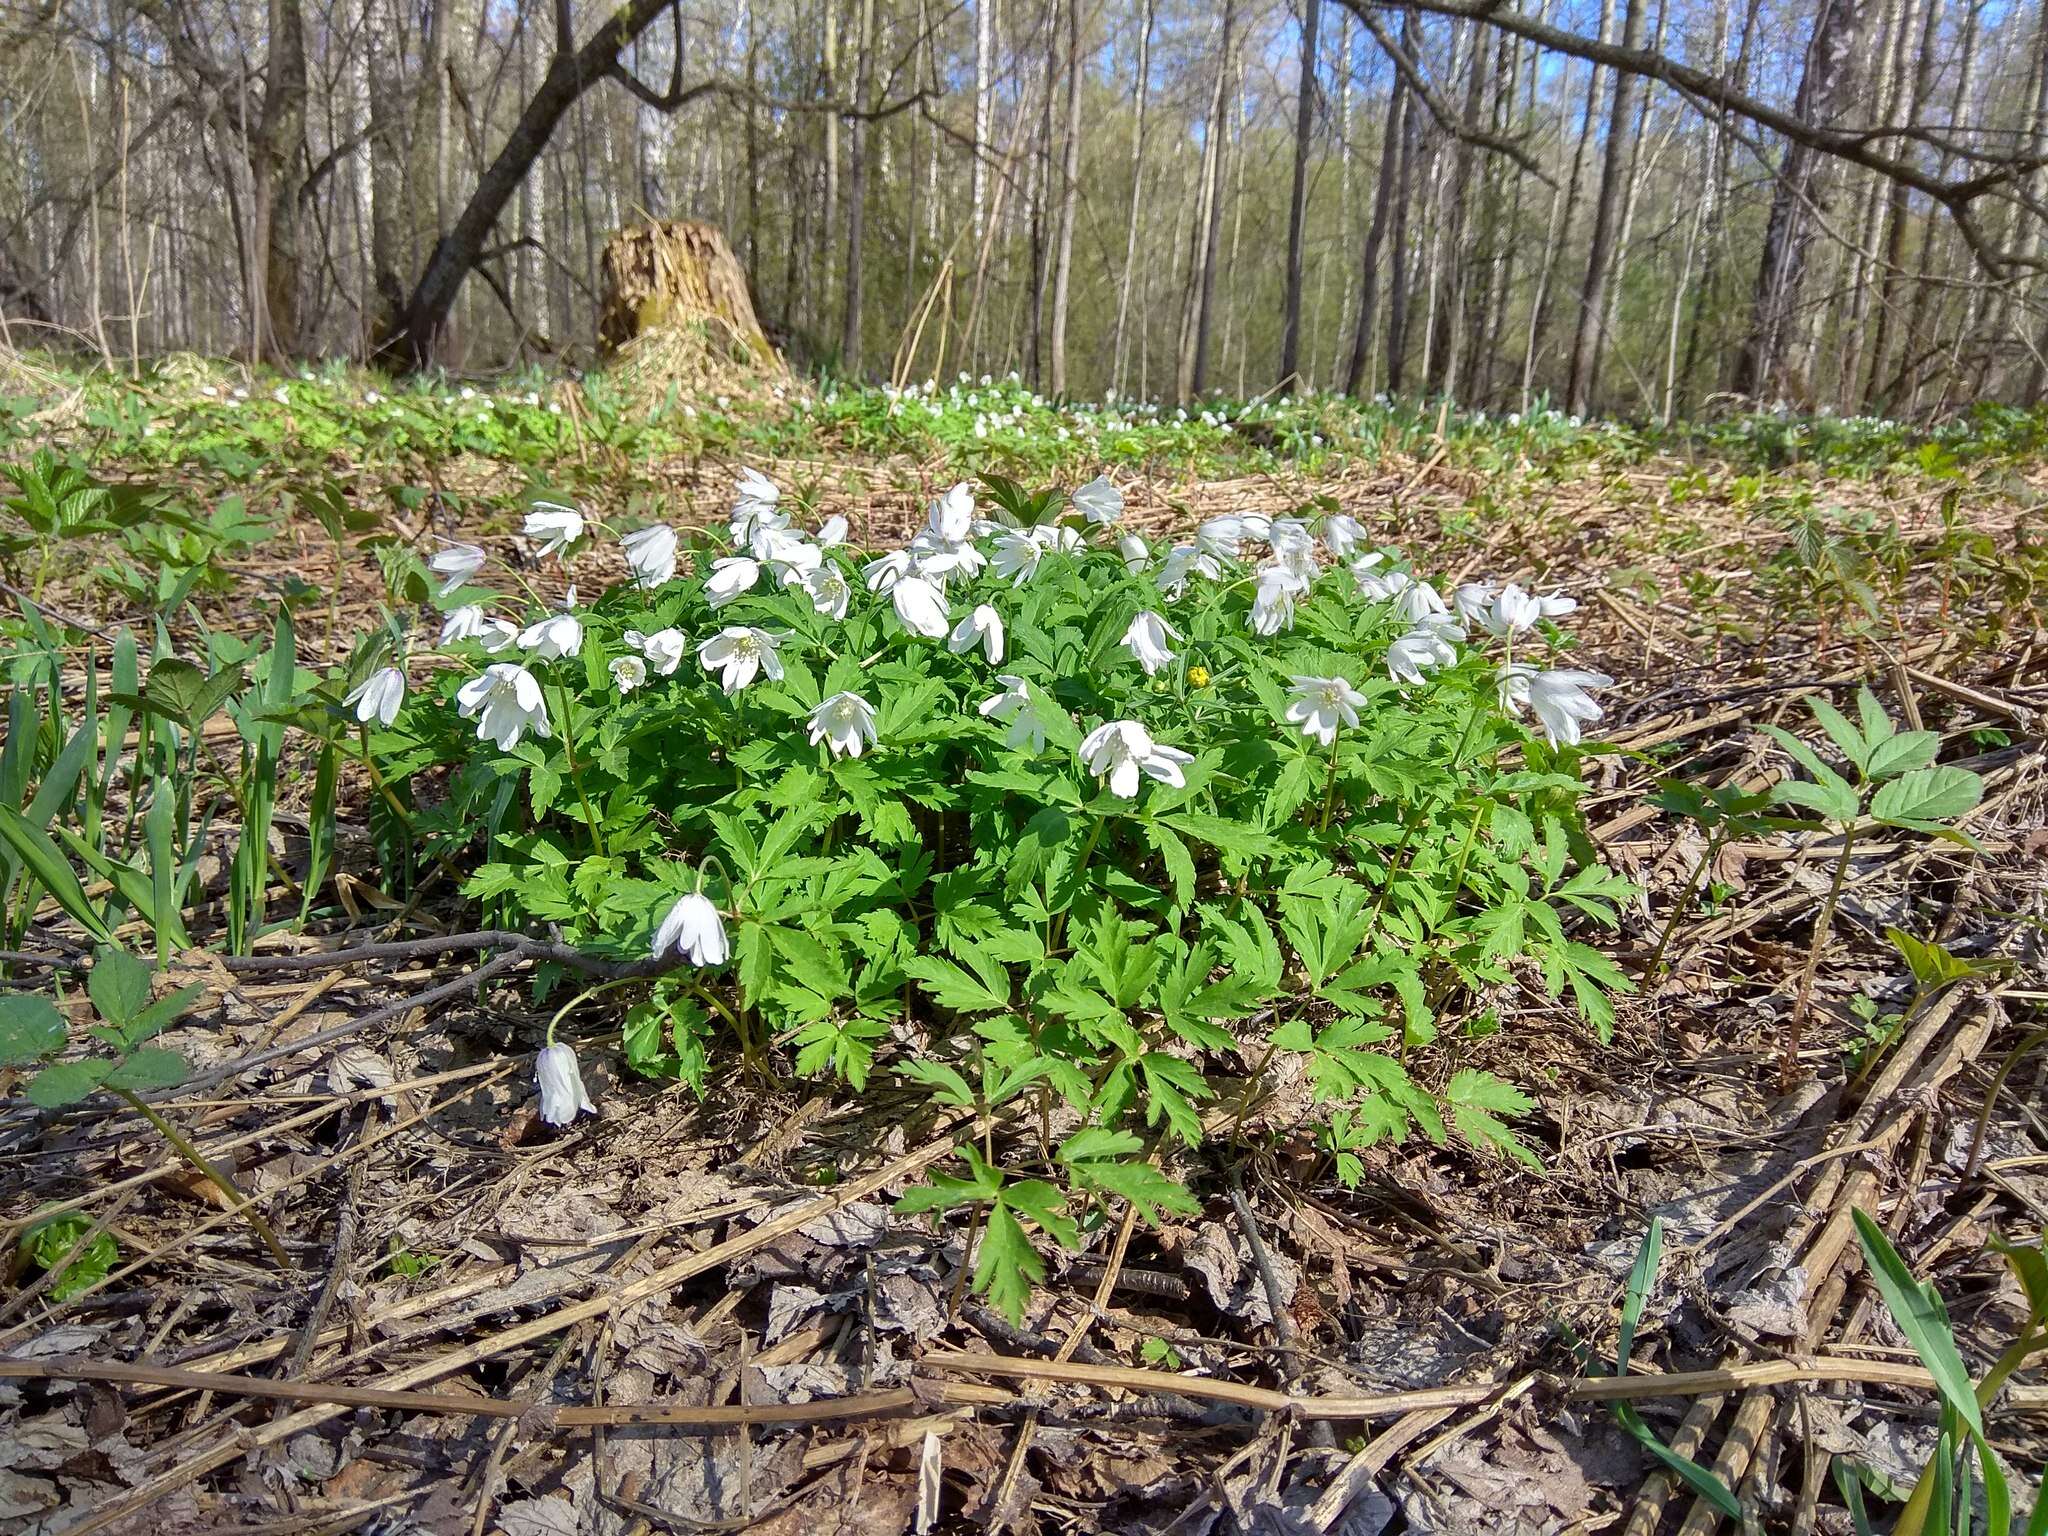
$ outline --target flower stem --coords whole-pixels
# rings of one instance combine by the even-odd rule
[[[1098,816],[1093,824],[1074,868],[1074,878],[1077,883],[1087,867],[1107,818]],[[1048,926],[1047,950],[1049,955],[1055,953],[1064,929],[1067,912],[1063,910],[1053,916]]]
[[[1709,840],[1668,916],[1644,973],[1652,982],[1661,975],[1664,958],[1677,926],[1690,907],[1708,869],[1716,857],[1724,839],[1718,837]]]
[[[584,818],[595,848],[600,856],[608,855],[600,825],[586,791],[581,765],[574,747],[571,726],[571,703],[566,684],[557,680],[557,691],[561,707],[561,734],[571,779],[576,790]]]
[[[1330,753],[1323,808],[1318,831],[1328,831],[1334,805],[1338,773],[1338,756],[1341,734],[1333,734]]]
[[[1834,865],[1829,891],[1816,921],[1789,1024],[1781,1059],[1781,1084],[1786,1091],[1792,1086],[1797,1070],[1797,1056],[1810,1003],[1812,986],[1844,886],[1856,835],[1856,826],[1852,823],[1844,827],[1840,852]]]
[[[288,1273],[295,1268],[270,1225],[227,1174],[206,1157],[182,1131],[132,1091],[115,1087],[114,1092],[155,1128],[178,1153],[233,1203],[236,1212],[263,1240],[280,1267]]]

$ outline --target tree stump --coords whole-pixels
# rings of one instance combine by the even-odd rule
[[[762,331],[749,295],[745,273],[723,235],[713,224],[676,220],[624,227],[610,237],[601,256],[599,341],[614,353],[660,334],[669,344],[692,338],[704,348],[710,367],[739,365],[781,373],[784,364]]]

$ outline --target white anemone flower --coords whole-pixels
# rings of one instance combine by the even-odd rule
[[[1040,525],[1029,530],[1029,536],[1038,542],[1049,552],[1072,554],[1079,552],[1084,546],[1084,541],[1078,531],[1063,524]]]
[[[477,740],[492,740],[502,752],[512,750],[526,732],[545,739],[551,735],[540,683],[525,667],[510,663],[496,663],[486,667],[482,674],[462,685],[457,694],[458,713],[466,718],[478,718]]]
[[[756,530],[747,551],[758,563],[780,567],[795,566],[806,570],[823,556],[799,531],[787,528],[764,526]]]
[[[373,720],[388,728],[394,723],[405,696],[405,674],[397,667],[385,667],[374,672],[345,698],[343,706],[352,708],[359,723],[367,725]]]
[[[750,685],[763,670],[771,680],[780,681],[784,674],[778,651],[780,637],[775,633],[755,627],[729,626],[702,643],[698,650],[699,661],[706,671],[720,673],[723,692],[729,697]]]
[[[609,664],[609,671],[621,695],[628,694],[646,683],[649,674],[646,661],[639,655],[627,654],[614,658]]]
[[[1295,675],[1290,678],[1291,687],[1285,717],[1288,722],[1299,725],[1303,735],[1316,740],[1326,747],[1332,746],[1339,728],[1357,728],[1360,722],[1359,709],[1367,703],[1366,696],[1342,677]]]
[[[1615,680],[1606,674],[1576,669],[1541,670],[1522,663],[1510,663],[1501,668],[1498,685],[1501,707],[1519,716],[1524,707],[1533,710],[1551,746],[1579,743],[1583,724],[1602,718],[1602,707],[1590,697],[1591,691],[1611,687]]]
[[[526,537],[539,543],[538,555],[560,554],[584,535],[585,521],[581,512],[572,507],[553,502],[536,501],[526,515],[522,529]]]
[[[1177,601],[1183,596],[1192,576],[1199,576],[1212,581],[1220,579],[1223,573],[1219,558],[1197,544],[1178,544],[1163,557],[1155,574],[1155,584],[1170,601]]]
[[[547,616],[526,627],[517,637],[520,647],[533,653],[536,659],[546,661],[575,656],[579,653],[583,638],[583,628],[572,612],[563,612]]]
[[[1098,526],[1112,525],[1119,521],[1124,511],[1124,499],[1120,491],[1104,476],[1099,476],[1072,492],[1070,499],[1073,506],[1083,514],[1089,523]]]
[[[787,526],[788,514],[779,507],[780,490],[755,469],[744,468],[736,484],[736,498],[729,525],[735,544],[747,545],[760,526]]]
[[[1142,536],[1132,532],[1126,532],[1118,536],[1117,543],[1118,552],[1127,571],[1133,573],[1140,571],[1151,561],[1151,548]]]
[[[675,530],[667,525],[657,524],[625,536],[621,543],[636,585],[644,589],[656,588],[671,580],[676,572],[678,539]]]
[[[1045,552],[1045,546],[1024,531],[1002,533],[996,541],[992,564],[997,575],[1010,581],[1013,586],[1021,587],[1035,577]]]
[[[760,562],[743,555],[719,558],[713,562],[711,574],[706,578],[704,589],[709,606],[714,611],[736,600],[758,582],[761,570]]]
[[[979,644],[987,661],[992,665],[1002,662],[1005,648],[1005,629],[1000,614],[992,605],[980,604],[955,626],[948,640],[948,649],[956,654],[965,654]]]
[[[1239,557],[1243,543],[1248,536],[1245,517],[1235,514],[1224,514],[1205,520],[1198,526],[1195,543],[1202,552],[1217,559],[1235,559]]]
[[[459,588],[480,570],[488,557],[482,547],[460,542],[451,544],[434,554],[428,561],[429,569],[442,580],[440,595],[446,596]]]
[[[1398,682],[1421,685],[1429,672],[1456,662],[1456,652],[1442,628],[1423,625],[1400,637],[1390,645],[1386,659],[1390,675]]]
[[[1510,583],[1501,589],[1480,619],[1485,628],[1496,637],[1511,637],[1533,626],[1543,614],[1540,599],[1516,584]]]
[[[927,528],[935,538],[947,544],[959,544],[969,539],[975,518],[975,504],[971,489],[965,482],[954,484],[928,508]]]
[[[480,605],[465,605],[452,610],[444,619],[439,638],[439,644],[444,647],[459,641],[479,639],[486,633],[489,617]]]
[[[1183,766],[1193,760],[1192,755],[1157,743],[1143,724],[1134,720],[1116,720],[1100,725],[1083,739],[1077,752],[1081,763],[1094,776],[1105,781],[1112,793],[1123,799],[1135,799],[1141,783],[1141,773],[1177,788],[1185,785]]]
[[[832,548],[843,544],[848,536],[849,528],[847,519],[843,515],[835,514],[826,519],[820,526],[813,542],[821,548]]]
[[[1321,535],[1324,544],[1335,560],[1349,560],[1369,536],[1363,524],[1350,514],[1334,513],[1325,517],[1322,524]]]
[[[554,1126],[570,1125],[580,1112],[596,1113],[596,1107],[591,1100],[583,1082],[575,1053],[569,1045],[560,1042],[547,1045],[538,1054],[536,1060],[536,1081],[540,1096],[539,1114],[543,1121]]]
[[[1274,519],[1268,527],[1268,541],[1275,555],[1293,564],[1304,555],[1312,564],[1315,538],[1308,524],[1299,518]]]
[[[896,550],[883,555],[867,563],[863,568],[864,583],[870,592],[877,595],[888,595],[898,582],[911,574],[915,557],[907,550]]]
[[[834,757],[843,756],[860,757],[865,747],[876,743],[875,711],[872,705],[861,696],[850,691],[843,691],[822,700],[808,716],[809,740],[812,745],[826,744]]]
[[[896,582],[889,593],[897,616],[906,629],[928,638],[939,639],[947,636],[949,617],[948,606],[940,589],[924,576],[907,576]]]
[[[1254,600],[1248,615],[1248,623],[1255,632],[1263,636],[1269,636],[1293,627],[1295,600],[1305,588],[1298,577],[1283,566],[1268,566],[1260,572],[1254,591]]]
[[[686,638],[680,629],[669,627],[646,636],[636,631],[627,631],[623,637],[626,643],[638,649],[652,671],[662,676],[674,675],[688,649]]]
[[[1041,701],[1036,693],[1023,678],[1001,673],[997,678],[1006,690],[982,702],[978,712],[985,718],[992,717],[1006,724],[1005,745],[1012,749],[1028,751],[1033,757],[1041,754],[1045,749],[1046,733]]]
[[[1454,591],[1451,598],[1451,606],[1463,622],[1469,624],[1485,624],[1500,590],[1497,583],[1490,581],[1480,581],[1461,584]]]
[[[1577,599],[1567,596],[1560,591],[1540,596],[1535,599],[1538,604],[1543,617],[1553,619],[1566,616],[1576,611],[1580,605]]]
[[[809,597],[815,612],[837,621],[844,621],[850,608],[851,587],[842,568],[836,562],[823,561],[800,578],[800,585]]]
[[[675,902],[658,927],[652,946],[652,958],[659,959],[671,952],[700,968],[724,964],[730,956],[730,944],[722,915],[709,899],[700,893],[689,893]]]
[[[1129,625],[1120,642],[1150,677],[1172,663],[1177,654],[1167,646],[1168,638],[1181,639],[1180,633],[1156,612],[1145,610],[1137,614]]]

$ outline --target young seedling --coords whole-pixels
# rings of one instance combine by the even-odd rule
[[[87,991],[101,1022],[88,1028],[98,1052],[55,1062],[70,1037],[64,1016],[50,1000],[29,994],[0,995],[0,1067],[24,1068],[43,1063],[24,1090],[31,1104],[46,1110],[69,1108],[100,1092],[112,1093],[141,1115],[179,1154],[227,1197],[285,1271],[293,1267],[274,1231],[227,1174],[205,1156],[179,1128],[141,1097],[142,1093],[179,1086],[187,1077],[187,1063],[177,1051],[147,1043],[182,1016],[204,989],[196,983],[151,1001],[151,968],[140,959],[111,945],[98,950],[87,980]]]
[[[1694,821],[1706,834],[1705,846],[1669,914],[1644,973],[1653,981],[1662,974],[1664,959],[1676,929],[1689,910],[1703,881],[1728,843],[1738,838],[1752,837],[1787,822],[1762,814],[1773,798],[1769,791],[1744,792],[1738,785],[1701,786],[1681,779],[1666,779],[1649,802],[1668,813]]]
[[[1974,840],[1953,824],[1979,803],[1983,782],[1974,772],[1952,765],[1933,765],[1940,738],[1927,730],[1899,732],[1869,688],[1859,690],[1857,724],[1819,696],[1809,701],[1813,715],[1854,772],[1853,782],[1823,761],[1815,751],[1784,728],[1768,724],[1764,728],[1811,777],[1782,780],[1773,790],[1774,799],[1818,814],[1812,829],[1832,831],[1840,840],[1828,891],[1814,926],[1783,1048],[1780,1077],[1788,1089],[1794,1077],[1814,980],[1846,880],[1856,840],[1865,823],[1924,833],[1974,847]]]

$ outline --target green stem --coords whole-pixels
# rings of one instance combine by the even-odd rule
[[[1811,990],[1845,882],[1856,835],[1854,823],[1844,826],[1840,852],[1834,865],[1829,891],[1816,921],[1789,1024],[1781,1061],[1781,1081],[1786,1090],[1792,1086],[1797,1070],[1797,1056],[1811,999]]]
[[[1713,862],[1724,839],[1718,837],[1709,840],[1698,862],[1689,877],[1666,921],[1645,971],[1646,977],[1653,981],[1661,975],[1664,958],[1677,926],[1692,904],[1707,870]]]
[[[571,727],[571,703],[566,684],[557,680],[557,692],[561,708],[561,733],[567,764],[593,844],[600,856],[608,855],[601,828],[586,791],[581,765],[574,748]]]
[[[2007,1056],[1994,1076],[1976,1121],[1963,1176],[1965,1181],[1974,1175],[1996,1099],[2006,1080],[2018,1063],[2028,1052],[2048,1038],[2048,1028],[2039,1028],[2023,1037]]]
[[[562,1020],[572,1011],[590,998],[618,987],[646,979],[643,977],[619,977],[594,984],[578,992],[551,1017],[546,1028],[545,1045],[552,1046],[555,1042],[555,1033]]]
[[[1338,752],[1341,734],[1332,737],[1323,808],[1319,828],[1320,832],[1327,832],[1333,811],[1338,773]]]
[[[183,1132],[132,1091],[115,1087],[115,1092],[158,1131],[182,1157],[234,1203],[235,1211],[262,1239],[281,1268],[289,1273],[295,1267],[268,1222],[227,1175],[206,1157]]]

